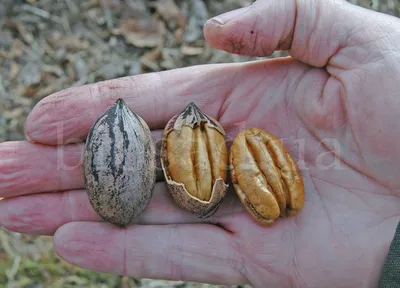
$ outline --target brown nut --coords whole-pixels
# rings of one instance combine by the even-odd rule
[[[304,202],[304,187],[302,178],[297,165],[290,154],[284,147],[279,139],[265,131],[257,128],[252,128],[241,132],[235,138],[231,147],[230,154],[230,159],[232,182],[235,190],[242,203],[251,216],[259,223],[263,225],[270,225],[279,217],[293,216],[302,209]]]
[[[173,117],[168,123],[164,131],[164,137],[161,149],[161,163],[167,185],[172,197],[179,206],[195,214],[201,218],[206,218],[215,213],[226,193],[227,187],[226,181],[227,175],[228,155],[224,137],[225,131],[217,121],[211,117],[203,114],[200,110],[194,103],[190,103],[183,112]]]

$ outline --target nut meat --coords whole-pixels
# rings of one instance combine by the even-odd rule
[[[278,138],[258,128],[253,128],[241,132],[235,138],[230,151],[230,158],[232,182],[235,190],[242,203],[254,219],[261,224],[266,225],[270,225],[279,217],[293,216],[303,207],[304,201],[304,188],[302,178],[297,165],[290,154],[284,147]]]
[[[86,189],[91,204],[96,212],[105,220],[118,226],[124,227],[143,212],[152,197],[156,174],[155,161],[155,149],[150,130],[144,120],[127,107],[123,100],[119,99],[115,104],[99,117],[90,130],[86,141],[83,166]]]
[[[224,137],[225,133],[220,124],[214,119],[202,113],[194,103],[190,103],[183,112],[173,117],[168,123],[164,131],[164,138],[161,151],[161,160],[163,172],[170,192],[177,204],[183,208],[195,214],[201,218],[206,218],[214,214],[226,193],[227,187],[226,181],[227,173],[228,155]]]

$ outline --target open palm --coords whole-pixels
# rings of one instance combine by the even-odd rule
[[[397,19],[367,11],[340,1],[308,2],[296,6],[290,1],[258,1],[253,5],[208,22],[204,34],[211,45],[234,53],[265,57],[276,49],[289,49],[292,57],[239,64],[206,65],[113,80],[59,92],[42,100],[29,115],[26,128],[31,142],[8,142],[0,144],[0,197],[6,197],[0,204],[0,224],[11,230],[25,233],[54,235],[56,252],[67,261],[90,269],[133,276],[230,284],[250,283],[257,287],[324,287],[374,287],[400,216],[400,136],[398,123],[400,108],[396,87],[400,73],[400,50],[395,35],[400,31],[400,24]],[[304,208],[296,217],[280,219],[271,227],[262,227],[252,220],[231,190],[216,214],[209,219],[201,220],[177,207],[168,193],[163,182],[157,182],[154,197],[145,213],[128,229],[120,229],[103,222],[91,207],[84,189],[81,163],[84,139],[91,125],[117,98],[123,98],[134,111],[144,118],[152,129],[156,140],[160,138],[166,122],[191,102],[195,102],[202,111],[218,119],[226,131],[228,142],[244,128],[259,127],[277,135],[298,162],[305,183],[306,197]],[[379,29],[368,18],[380,21]]]

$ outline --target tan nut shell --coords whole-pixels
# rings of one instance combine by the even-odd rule
[[[213,215],[218,208],[226,193],[228,185],[226,184],[228,160],[228,155],[226,148],[225,140],[223,138],[225,131],[215,119],[202,113],[194,103],[190,103],[182,113],[176,115],[169,121],[164,130],[164,135],[163,142],[161,146],[161,164],[167,186],[175,202],[182,208],[196,215],[200,218],[207,218]],[[204,125],[208,129],[214,129],[222,134],[223,143],[222,147],[225,151],[226,157],[222,157],[222,163],[218,165],[223,165],[224,168],[221,177],[216,178],[212,186],[211,195],[209,200],[201,200],[198,198],[191,195],[187,190],[184,184],[176,181],[173,179],[169,169],[169,164],[167,146],[167,137],[172,131],[180,133],[182,132],[185,126],[195,129],[199,127],[199,125]],[[182,157],[189,156],[187,155],[182,155]]]

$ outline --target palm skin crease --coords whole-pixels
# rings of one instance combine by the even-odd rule
[[[399,218],[400,133],[398,123],[400,108],[397,85],[400,76],[399,19],[368,11],[341,1],[275,1],[265,0],[207,22],[204,31],[208,43],[218,49],[254,56],[266,56],[278,49],[288,49],[292,57],[237,64],[205,65],[117,79],[61,91],[42,100],[29,115],[25,128],[30,141],[0,143],[0,198],[0,225],[12,231],[40,235],[54,235],[55,251],[68,262],[90,269],[142,278],[178,279],[210,283],[233,284],[249,283],[256,287],[375,287]],[[120,96],[149,124],[157,141],[168,120],[192,101],[205,113],[218,119],[227,132],[228,143],[243,129],[253,127],[262,128],[278,136],[297,161],[302,173],[306,192],[306,201],[303,209],[296,217],[280,219],[271,227],[263,227],[255,223],[240,204],[233,190],[229,191],[226,199],[213,217],[201,220],[177,207],[167,192],[164,182],[157,183],[154,196],[146,212],[129,229],[120,229],[101,221],[90,205],[84,190],[81,160],[84,139],[93,121]]]

